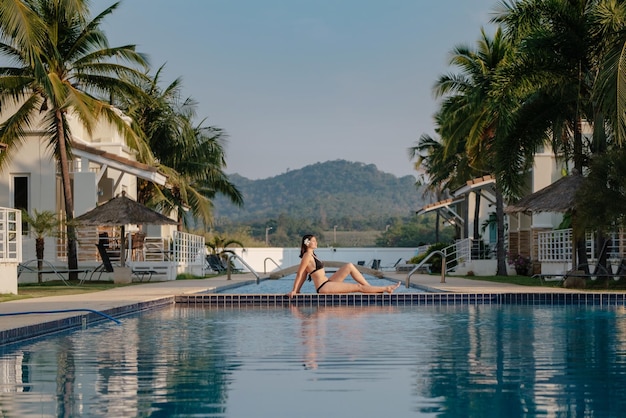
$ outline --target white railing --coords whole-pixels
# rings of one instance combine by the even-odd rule
[[[572,229],[564,229],[550,231],[540,232],[537,237],[538,253],[538,261],[548,263],[560,263],[572,261]],[[607,259],[613,263],[619,262],[626,257],[626,237],[624,231],[618,231],[606,234],[608,241],[605,248]],[[585,234],[585,247],[588,260],[591,263],[595,262],[602,249],[597,247],[596,236],[592,231]]]
[[[22,262],[22,244],[21,240],[22,234],[22,226],[21,211],[16,209],[6,208],[0,207],[0,262]]]
[[[202,267],[204,266],[205,256],[205,237],[179,231],[174,231],[172,245],[172,254],[174,262],[191,266],[198,265]]]
[[[538,233],[537,243],[538,247],[538,262],[555,263],[571,262],[572,258],[572,229],[562,229],[542,232]]]

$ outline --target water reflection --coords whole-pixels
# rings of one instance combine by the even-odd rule
[[[438,416],[442,417],[619,416],[626,408],[626,312],[621,308],[599,309],[566,307],[490,306],[352,307],[346,306],[297,308],[171,308],[123,319],[124,326],[106,325],[0,349],[0,405],[4,416],[235,416],[294,416],[323,416],[331,409],[336,416]]]

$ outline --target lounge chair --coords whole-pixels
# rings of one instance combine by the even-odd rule
[[[381,261],[380,259],[374,259],[372,260],[371,269],[375,270],[379,270],[380,269]]]
[[[206,261],[210,269],[218,273],[222,273],[227,271],[227,267],[223,264],[222,260],[217,255],[213,254],[208,254],[206,257]]]
[[[22,273],[32,273],[37,275],[42,274],[40,275],[52,274],[57,276],[65,285],[70,286],[69,275],[71,273],[83,274],[79,279],[79,284],[82,285],[90,273],[93,274],[91,268],[85,268],[69,269],[65,267],[57,266],[46,260],[42,259],[41,260],[33,259],[18,264],[17,273],[18,279]],[[38,268],[38,262],[41,262],[42,268],[40,271]],[[68,279],[63,275],[68,274]]]
[[[381,266],[381,270],[388,271],[395,271],[397,266],[398,266],[403,259],[404,258],[399,258],[393,265]]]
[[[103,272],[112,273],[115,271],[113,265],[105,246],[101,243],[96,244],[99,254],[102,261],[102,264],[95,269],[90,276],[90,281],[94,273],[99,272],[98,280],[99,280]],[[131,274],[137,278],[141,283],[147,276],[147,281],[151,280],[153,274],[158,274],[159,272],[154,269],[150,267],[140,266],[142,267],[131,267]]]
[[[93,278],[93,274],[97,272],[99,273],[98,280],[100,280],[101,275],[103,272],[112,273],[115,271],[114,270],[109,254],[107,250],[108,246],[104,242],[100,241],[96,246],[101,260],[101,264],[93,271],[91,275],[90,280]]]

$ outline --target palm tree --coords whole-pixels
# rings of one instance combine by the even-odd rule
[[[185,211],[190,208],[193,216],[205,225],[212,224],[212,199],[219,193],[225,195],[235,204],[239,206],[243,205],[243,198],[240,192],[223,171],[226,166],[223,143],[225,136],[221,129],[200,124],[194,126],[192,121],[195,116],[196,102],[190,98],[180,101],[181,93],[181,80],[177,79],[164,89],[159,87],[162,66],[150,81],[145,83],[143,88],[148,100],[131,101],[126,104],[128,114],[135,120],[141,131],[145,133],[147,142],[161,166],[161,170],[168,175],[168,187],[161,187],[143,181],[139,199],[166,212],[174,210],[178,211],[178,219],[185,224],[190,220]]]
[[[45,246],[45,237],[56,235],[59,222],[56,215],[53,211],[43,211],[39,212],[37,209],[33,209],[33,213],[32,217],[27,211],[22,211],[22,217],[30,226],[35,234],[35,246],[37,262],[37,267],[38,271],[42,270]],[[42,274],[38,273],[38,283],[42,283]]]
[[[497,251],[497,275],[506,275],[506,254],[504,246],[504,206],[502,177],[516,167],[509,167],[505,170],[499,169],[498,160],[515,151],[497,145],[506,140],[508,132],[505,128],[506,117],[502,111],[503,104],[508,97],[494,99],[494,91],[498,89],[496,82],[496,76],[512,52],[512,48],[503,35],[502,31],[498,28],[492,38],[483,31],[475,49],[462,45],[455,47],[451,55],[450,63],[459,68],[460,73],[441,76],[435,85],[435,94],[439,97],[443,97],[438,123],[445,153],[453,154],[465,151],[468,166],[472,175],[493,174],[496,179],[496,217],[498,224]]]
[[[588,162],[581,129],[584,121],[593,123],[596,116],[592,99],[593,83],[597,76],[596,60],[593,56],[595,40],[591,33],[590,12],[598,1],[588,0],[531,0],[522,2],[502,3],[494,21],[502,24],[510,41],[518,45],[518,55],[509,67],[503,89],[511,88],[524,91],[524,106],[530,119],[518,120],[527,126],[534,124],[534,130],[544,136],[551,131],[553,150],[562,152],[566,161],[573,159],[575,169],[582,173]],[[605,149],[603,144],[595,144],[596,149]],[[600,122],[594,129],[605,129]]]
[[[583,174],[594,156],[604,154],[611,145],[620,146],[625,137],[624,112],[626,106],[624,60],[626,6],[623,2],[590,0],[530,0],[508,4],[503,2],[494,20],[504,25],[508,38],[519,45],[519,54],[507,71],[507,77],[503,79],[502,90],[522,90],[524,94],[520,111],[525,117],[518,117],[516,129],[524,135],[527,142],[532,137],[552,134],[552,146],[555,151],[563,154],[565,161],[573,160],[574,168]],[[582,230],[574,228],[577,238],[577,254],[582,263],[586,263],[586,252]],[[592,139],[584,139],[581,126],[586,122],[593,127]]]
[[[244,244],[239,241],[234,239],[229,239],[216,235],[215,235],[210,239],[205,241],[205,246],[209,249],[209,253],[219,257],[225,262],[229,261],[230,254],[233,254],[233,251],[227,248],[234,245],[244,248]]]
[[[3,1],[0,7],[0,51],[16,66],[0,68],[0,108],[17,108],[0,127],[0,141],[8,145],[6,152],[0,154],[0,164],[18,150],[22,142],[26,140],[25,133],[34,127],[34,121],[41,120],[43,125],[42,134],[52,150],[61,177],[67,234],[68,269],[77,269],[75,229],[73,225],[74,207],[69,166],[72,156],[72,133],[69,128],[68,115],[73,114],[90,134],[99,120],[105,120],[121,132],[129,144],[147,160],[149,152],[141,140],[130,128],[120,111],[106,101],[111,98],[140,94],[133,82],[144,78],[143,71],[123,65],[121,61],[143,68],[147,65],[143,56],[135,52],[134,46],[109,47],[106,36],[99,27],[103,19],[117,8],[118,2],[89,21],[87,0],[11,0]]]

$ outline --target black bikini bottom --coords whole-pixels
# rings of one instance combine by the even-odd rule
[[[316,289],[317,294],[318,292],[319,294],[320,289],[331,280],[328,280],[324,282]]]

